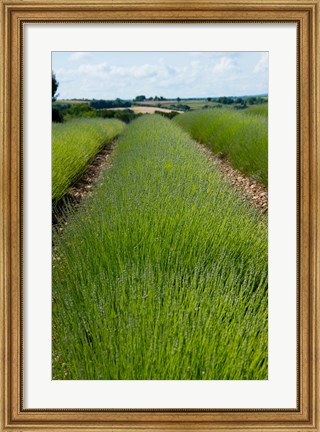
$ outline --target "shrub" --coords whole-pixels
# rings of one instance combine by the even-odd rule
[[[75,103],[77,104],[73,104],[66,110],[64,115],[66,120],[69,119],[81,117],[94,117],[96,116],[96,112],[89,104],[83,103]]]
[[[117,100],[94,100],[91,102],[90,103],[90,107],[97,109],[110,108],[124,108],[132,106],[130,105],[132,104],[128,101],[124,101],[120,99],[115,99]]]
[[[62,112],[55,108],[52,108],[52,122],[58,123],[62,123],[64,120]]]
[[[171,119],[178,115],[179,115],[179,113],[175,111],[166,112],[164,111],[157,111],[157,110],[153,113],[156,114],[157,114],[167,118]]]
[[[115,115],[114,117],[126,123],[128,123],[136,118],[142,114],[136,114],[133,110],[127,109],[125,110],[119,110],[115,111]]]

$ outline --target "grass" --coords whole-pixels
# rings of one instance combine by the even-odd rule
[[[76,119],[63,123],[53,123],[52,130],[52,199],[54,203],[60,200],[70,187],[81,175],[88,164],[101,149],[120,133],[126,125],[118,120],[86,119]]]
[[[244,113],[247,114],[261,116],[265,116],[266,119],[268,116],[268,104],[262,104],[260,105],[255,105],[251,106],[244,110]]]
[[[268,183],[268,121],[266,116],[251,115],[241,112],[225,109],[217,109],[215,110],[205,110],[192,112],[176,117],[173,121],[180,125],[183,129],[189,132],[192,138],[205,144],[216,153],[223,153],[230,161],[235,168],[250,176],[255,178],[267,187]]]
[[[90,100],[85,99],[77,100],[67,99],[65,100],[63,99],[59,99],[53,102],[53,106],[61,104],[72,104],[70,105],[77,104],[82,104],[86,103],[89,104],[90,102]]]
[[[62,234],[53,239],[56,246],[53,258],[53,379],[106,380],[205,380],[268,379],[267,284],[267,219],[244,204],[198,148],[196,143],[174,123],[160,116],[150,115],[139,118],[131,123],[121,136],[115,148],[112,167],[106,172],[102,183],[96,191],[70,219]]]

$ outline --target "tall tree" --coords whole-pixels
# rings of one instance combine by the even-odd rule
[[[54,71],[52,74],[52,102],[54,102],[57,98],[58,96],[57,91],[59,84],[57,80],[56,79]]]
[[[64,121],[62,112],[53,105],[52,106],[52,121],[54,122],[58,122],[60,123]],[[58,96],[57,91],[59,84],[57,80],[56,79],[54,72],[52,74],[52,102],[54,102],[57,98]]]

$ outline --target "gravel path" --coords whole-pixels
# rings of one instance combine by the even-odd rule
[[[223,174],[238,191],[243,195],[244,199],[249,201],[252,205],[260,210],[264,213],[267,213],[268,209],[268,189],[256,180],[246,176],[239,171],[233,168],[230,163],[227,159],[218,155],[213,154],[205,145],[199,143],[199,147],[201,151],[207,155],[207,156],[214,164]]]
[[[83,198],[91,194],[93,188],[95,184],[99,182],[102,172],[107,168],[111,166],[111,154],[113,149],[113,145],[109,145],[100,151],[93,161],[87,168],[85,172],[75,185],[68,191],[68,196],[72,197],[76,202],[80,202]]]
[[[110,143],[97,154],[95,158],[78,181],[72,186],[64,197],[60,201],[57,206],[53,211],[52,216],[52,222],[53,226],[57,225],[61,231],[67,223],[64,216],[68,209],[78,207],[84,198],[92,193],[94,186],[100,181],[103,171],[107,168],[111,166],[111,154],[113,150],[113,143]]]

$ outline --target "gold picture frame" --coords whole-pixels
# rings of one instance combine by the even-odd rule
[[[132,0],[78,0],[65,2],[61,0],[0,0],[1,8],[1,149],[1,298],[1,338],[1,399],[0,430],[5,431],[116,431],[141,431],[158,430],[173,431],[268,431],[320,431],[320,396],[319,377],[320,371],[319,310],[320,280],[319,276],[320,236],[318,220],[320,199],[319,178],[320,169],[319,116],[320,99],[319,94],[319,6],[319,0],[266,0],[258,2],[254,0],[223,1],[167,0],[156,1]],[[298,259],[297,334],[297,363],[298,393],[296,409],[215,409],[124,409],[120,410],[86,409],[24,409],[23,404],[23,203],[22,195],[23,179],[23,25],[28,22],[49,23],[94,22],[158,22],[162,23],[243,22],[269,23],[286,22],[296,23],[298,35],[297,66],[297,110],[298,174],[298,248],[297,255]]]

